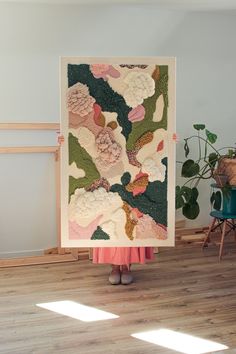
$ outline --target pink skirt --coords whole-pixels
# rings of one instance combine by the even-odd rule
[[[153,247],[111,247],[109,248],[106,247],[102,248],[93,248],[93,263],[111,264],[118,265],[129,265],[135,263],[145,264],[147,260],[154,260],[154,252]]]

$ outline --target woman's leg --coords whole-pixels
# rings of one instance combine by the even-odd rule
[[[143,264],[148,260],[152,260],[154,258],[153,247],[114,247],[110,248],[106,247],[104,248],[93,248],[93,263],[108,264],[112,265],[112,270],[109,276],[109,281],[113,283],[118,284],[122,281],[122,284],[129,284],[134,280],[130,271],[130,265],[134,263],[138,263]]]

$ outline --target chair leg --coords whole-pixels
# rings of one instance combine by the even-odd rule
[[[202,250],[210,240],[210,234],[215,225],[217,218],[213,218],[212,222],[206,235],[202,245]]]
[[[235,242],[236,240],[236,225],[234,219],[231,219],[232,221],[234,233]]]
[[[224,220],[223,225],[222,235],[220,245],[219,257],[219,261],[221,260],[222,256],[224,241],[224,239],[226,231],[227,220]]]

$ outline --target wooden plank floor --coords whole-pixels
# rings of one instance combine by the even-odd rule
[[[89,261],[0,269],[0,353],[9,354],[36,354],[73,353],[87,354],[118,353],[139,354],[159,353],[168,354],[177,352],[133,338],[130,334],[162,328],[169,329],[216,341],[229,347],[224,353],[236,353],[236,293],[236,244],[228,240],[223,260],[219,264],[218,257],[218,249],[215,245],[202,252],[199,245],[181,246],[174,249],[161,249],[156,260],[152,264],[134,267],[135,283],[129,286],[110,286],[107,281],[108,267],[103,265],[93,265]],[[84,322],[35,306],[39,303],[52,302],[70,300],[107,311],[120,316],[116,319],[93,322]]]

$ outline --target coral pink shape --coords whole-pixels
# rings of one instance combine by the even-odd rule
[[[135,177],[134,182],[143,177],[148,177],[148,174],[146,173],[144,173],[140,171]]]
[[[146,190],[146,186],[144,187],[136,186],[138,187],[134,187],[133,192],[132,190],[133,196],[136,196],[145,192]]]
[[[90,69],[95,78],[104,78],[104,72],[105,74],[108,70],[109,72],[109,66],[111,65],[105,64],[92,64],[91,66],[90,64]]]
[[[95,122],[96,122],[101,113],[101,109],[100,104],[99,106],[96,102],[93,106],[94,112],[94,118]]]
[[[145,115],[145,110],[144,106],[140,105],[138,105],[138,106],[134,108],[129,112],[128,117],[129,121],[134,122],[142,121],[144,119]]]
[[[137,218],[141,218],[143,215],[143,213],[138,210],[140,209],[136,208],[132,208],[132,213],[134,213]]]
[[[89,66],[92,73],[95,78],[102,78],[105,80],[109,79],[107,78],[108,75],[114,78],[116,78],[120,77],[120,75],[119,71],[115,69],[112,65],[104,64],[93,64]]]
[[[107,74],[114,78],[119,78],[120,76],[120,72],[114,68],[114,67],[110,65],[110,66],[109,70]]]
[[[163,150],[164,146],[164,140],[161,140],[158,145],[156,151],[158,152]]]
[[[69,238],[70,240],[83,239],[90,239],[93,234],[96,230],[99,224],[99,222],[102,217],[102,215],[99,215],[99,216],[85,227],[84,227],[80,225],[74,221],[69,221]]]

